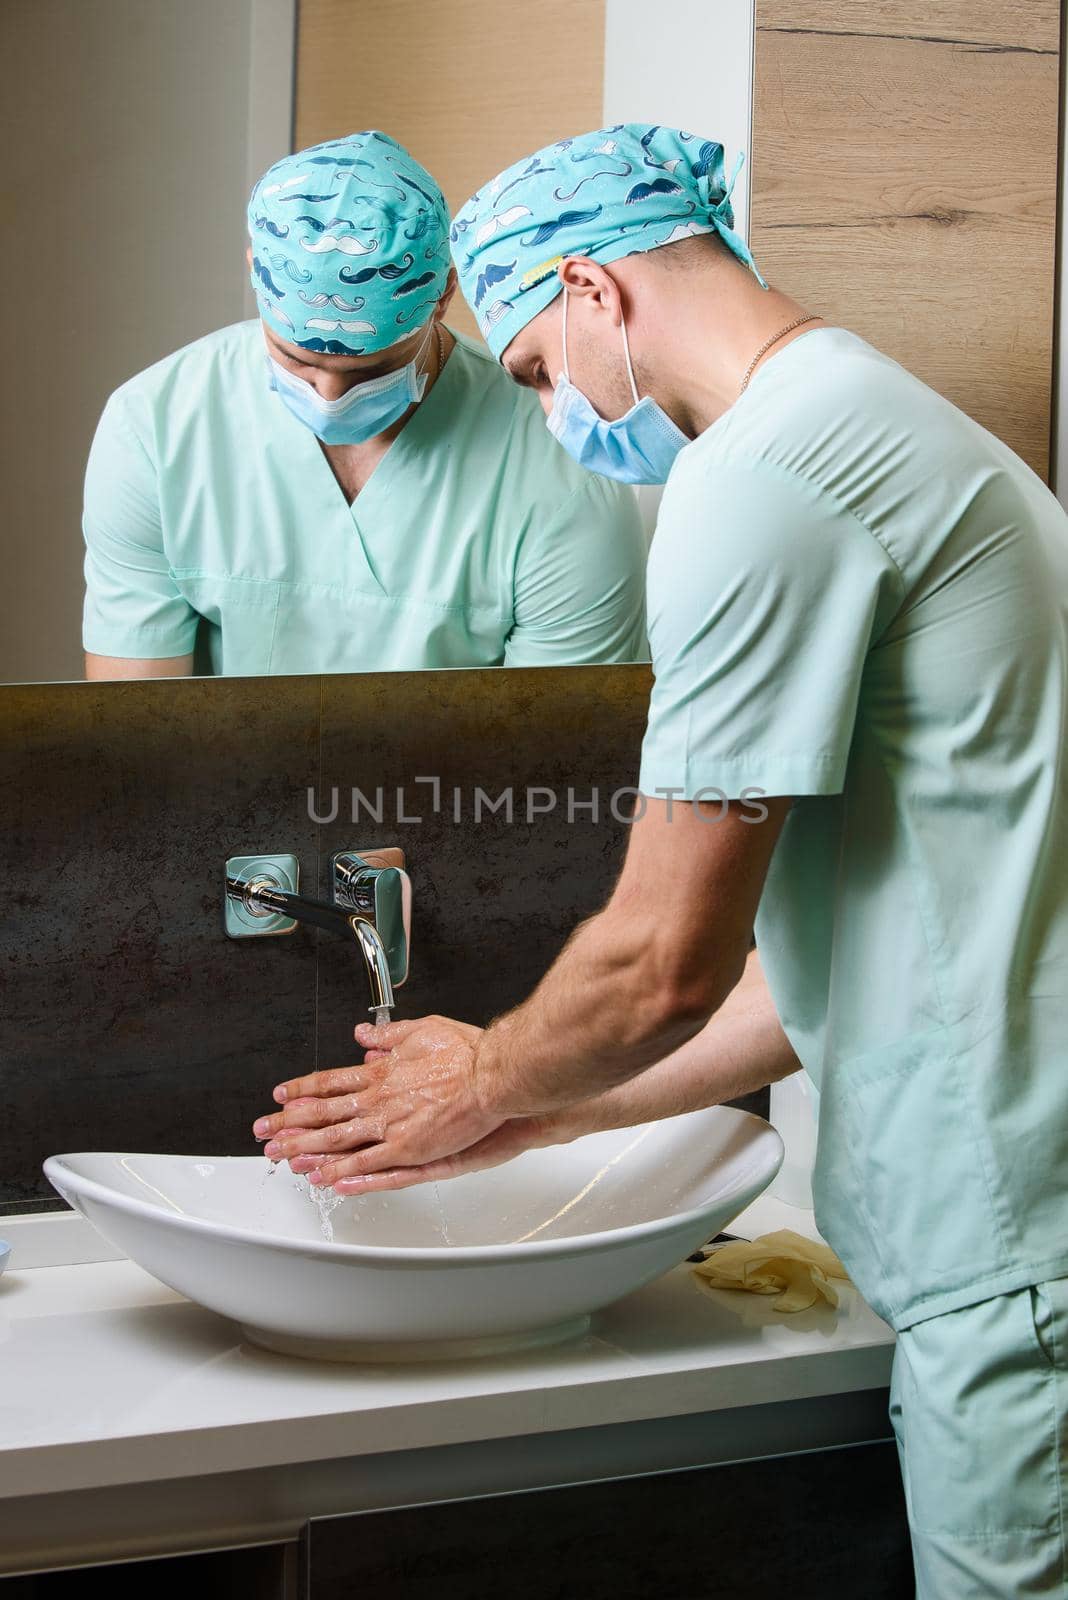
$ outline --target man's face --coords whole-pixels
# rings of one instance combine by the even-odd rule
[[[356,384],[383,376],[404,366],[423,350],[425,358],[431,349],[426,326],[388,350],[359,356],[330,355],[306,350],[282,338],[265,322],[261,320],[269,353],[281,366],[314,387],[323,400],[332,401],[339,399]]]
[[[567,316],[567,353],[571,382],[583,393],[604,420],[614,420],[624,415],[634,404],[624,359],[621,329],[586,295],[570,295]],[[563,369],[563,296],[562,292],[509,343],[502,355],[502,366],[516,382],[535,391],[547,416],[551,408],[555,385]]]
[[[422,353],[421,369],[425,370],[430,363],[435,337],[426,324],[387,350],[358,356],[331,355],[307,350],[281,336],[261,318],[261,323],[269,353],[284,368],[313,386],[324,401],[335,401],[359,383],[383,376],[402,367]],[[455,287],[455,272],[451,270],[444,293],[432,319],[438,322],[444,314]],[[251,268],[252,252],[248,248],[245,258]]]

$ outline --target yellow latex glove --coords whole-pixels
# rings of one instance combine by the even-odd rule
[[[694,1271],[705,1287],[738,1289],[766,1295],[779,1294],[773,1308],[783,1312],[796,1312],[810,1308],[820,1297],[833,1307],[838,1306],[838,1295],[829,1280],[833,1278],[848,1282],[848,1274],[836,1254],[824,1244],[807,1239],[790,1230],[780,1230],[749,1241],[735,1241],[716,1248]]]

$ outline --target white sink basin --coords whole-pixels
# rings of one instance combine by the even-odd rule
[[[272,1349],[313,1358],[364,1360],[435,1358],[545,1343],[584,1331],[590,1313],[660,1276],[721,1230],[771,1183],[782,1161],[783,1143],[767,1122],[732,1108],[718,1107],[634,1128],[597,1134],[566,1145],[531,1151],[505,1165],[434,1185],[363,1197],[311,1196],[306,1182],[258,1157],[85,1153],[52,1156],[43,1167],[52,1185],[108,1239],[158,1279],[202,1305],[237,1321],[249,1340]]]

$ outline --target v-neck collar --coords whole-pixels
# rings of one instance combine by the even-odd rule
[[[435,413],[448,403],[448,394],[456,380],[454,360],[460,347],[459,337],[453,334],[454,343],[428,395],[417,403],[411,416],[389,446],[354,499],[349,501],[317,439],[307,428],[303,431],[308,434],[320,467],[341,507],[358,528],[369,503],[372,513],[377,499],[388,493],[390,481],[403,469],[406,458],[413,450],[418,451],[428,429],[434,426]],[[443,387],[446,392],[444,401],[438,396]]]
[[[435,414],[449,402],[448,396],[458,380],[458,355],[463,349],[462,337],[448,328],[454,343],[436,380],[426,398],[416,404],[413,414],[393,441],[353,501],[348,500],[314,432],[290,414],[276,394],[271,396],[283,414],[278,419],[285,431],[283,447],[300,461],[301,471],[322,490],[315,499],[328,502],[333,510],[342,510],[353,521],[357,521],[357,508],[363,509],[367,502],[388,491],[389,481],[403,466],[404,459],[413,450],[419,450],[423,434],[433,425]]]
[[[414,453],[420,452],[455,400],[466,352],[462,336],[453,333],[454,344],[434,385],[387,450],[353,502],[348,501],[313,431],[291,414],[277,395],[267,392],[277,409],[272,432],[276,432],[277,448],[291,460],[294,479],[300,486],[300,502],[307,519],[301,522],[317,537],[344,539],[351,549],[353,538],[362,553],[368,579],[376,591],[385,596],[386,590],[378,573],[367,533],[380,509],[385,516],[392,485],[406,467]]]
[[[409,456],[423,447],[427,433],[435,427],[437,414],[450,403],[449,397],[457,379],[459,363],[456,358],[460,349],[460,338],[453,334],[454,343],[428,395],[417,404],[414,412],[387,450],[354,500],[348,503],[325,458],[323,462],[354,522],[358,524],[361,515],[366,515],[368,506],[373,510],[377,499],[388,493],[391,480],[402,471]]]

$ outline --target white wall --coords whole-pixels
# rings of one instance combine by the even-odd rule
[[[7,239],[0,257],[0,331],[4,356],[0,425],[0,480],[6,601],[0,633],[0,682],[81,677],[80,621],[82,594],[81,488],[89,444],[106,395],[124,379],[201,334],[252,314],[246,287],[244,212],[252,177],[291,147],[294,0],[1,0],[0,57],[4,64],[2,205]]]
[[[754,0],[669,0],[651,8],[647,0],[606,0],[604,123],[647,121],[690,131],[723,144],[728,178],[739,148],[747,153],[732,199],[738,229],[746,237],[748,224],[754,28]]]
[[[754,0],[669,0],[651,9],[647,0],[606,0],[605,76],[603,112],[605,124],[646,120],[691,131],[724,144],[726,177],[730,176],[739,149],[747,156],[731,198],[738,230],[748,239],[753,86]],[[661,494],[660,488],[641,488],[637,492],[647,533],[651,535]]]

